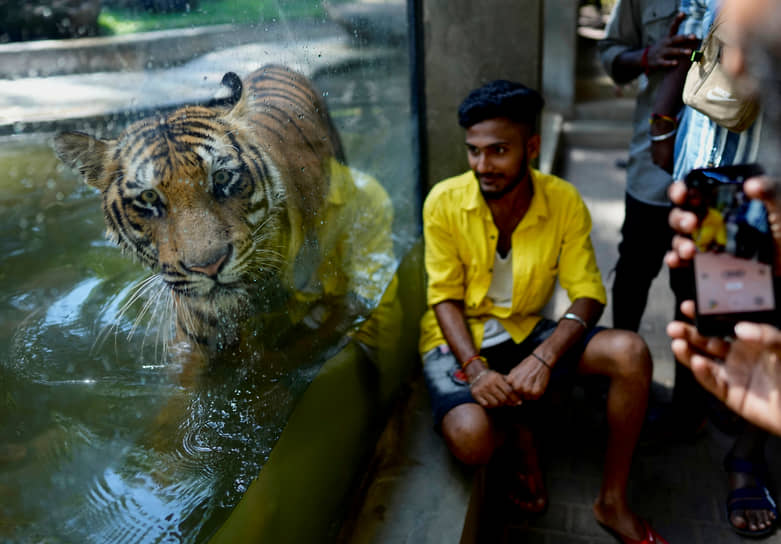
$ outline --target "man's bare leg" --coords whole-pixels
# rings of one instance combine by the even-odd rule
[[[472,403],[467,403],[456,406],[445,414],[441,424],[442,433],[449,449],[458,460],[466,464],[479,466],[488,464],[495,450],[503,442],[503,437],[484,408],[478,404]]]
[[[547,495],[537,453],[536,442],[530,427],[520,424],[512,424],[512,437],[507,438],[507,430],[497,427],[487,411],[478,404],[469,403],[455,407],[446,414],[442,421],[442,432],[449,449],[457,459],[468,465],[485,466],[493,459],[499,448],[503,446],[510,449],[501,452],[503,459],[499,459],[497,469],[507,469],[507,474],[501,475],[501,480],[510,484],[509,492],[517,497],[525,495],[535,497],[532,501],[514,500],[519,509],[531,512],[541,512],[547,505]],[[523,486],[528,493],[513,493],[512,487]]]
[[[647,536],[643,522],[629,507],[627,499],[627,487],[633,454],[644,421],[652,374],[652,360],[645,342],[634,332],[615,330],[605,330],[596,334],[586,347],[578,367],[579,372],[586,374],[604,375],[610,379],[606,410],[609,429],[601,490],[593,508],[595,517],[598,522],[629,538],[640,540]]]

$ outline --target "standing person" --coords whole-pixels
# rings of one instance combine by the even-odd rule
[[[696,168],[748,163],[757,160],[762,121],[761,117],[743,132],[732,132],[717,124],[707,116],[683,104],[682,91],[690,63],[683,63],[667,74],[659,89],[654,110],[661,115],[680,118],[675,139],[666,137],[655,127],[651,128],[652,154],[657,165],[671,171],[675,180],[682,180],[690,170]],[[743,422],[734,442],[724,461],[730,491],[726,501],[727,518],[733,530],[744,536],[761,536],[769,534],[774,528],[775,506],[764,483],[767,470],[765,455],[766,432],[749,423]],[[710,396],[698,383],[689,368],[677,363],[672,408],[679,420],[702,419],[706,415]],[[680,10],[687,16],[679,28],[679,33],[693,34],[703,40],[716,18],[719,6],[719,0],[681,0]],[[677,303],[675,319],[679,322],[691,322],[690,316],[682,312],[681,305]],[[690,286],[687,293],[678,297],[679,301],[694,299]],[[729,56],[731,47],[726,46],[721,54]]]
[[[521,418],[535,420],[535,409],[544,401],[544,393],[575,373],[606,376],[610,381],[607,402],[609,432],[602,485],[592,510],[597,521],[622,542],[665,542],[651,527],[628,507],[626,491],[632,457],[644,418],[653,365],[645,343],[636,333],[595,327],[607,299],[590,239],[591,215],[572,184],[530,168],[530,162],[539,155],[540,139],[535,126],[544,101],[537,92],[517,83],[497,80],[472,91],[458,109],[459,124],[466,130],[465,141],[471,171],[436,184],[426,199],[423,210],[425,265],[428,276],[427,300],[429,308],[421,320],[420,350],[436,424],[451,452],[462,462],[474,465],[487,465],[504,439],[527,449],[515,452],[518,464],[525,464],[526,474],[518,482],[534,495],[520,505],[525,509],[540,510],[547,500],[535,450]],[[557,277],[569,295],[571,306],[557,322],[539,315],[552,294]],[[506,464],[503,480],[517,479],[514,465]]]
[[[613,327],[638,332],[652,282],[661,269],[665,252],[669,249],[673,233],[667,222],[670,206],[666,191],[672,180],[670,174],[653,163],[648,129],[653,126],[674,130],[676,119],[653,114],[653,103],[656,92],[667,71],[690,57],[699,42],[694,35],[678,35],[678,28],[685,16],[678,12],[678,0],[619,0],[613,9],[607,25],[605,37],[598,45],[603,67],[616,84],[624,84],[639,78],[639,90],[636,100],[633,122],[633,135],[630,143],[625,196],[625,212],[612,291]],[[671,273],[671,286],[674,278]]]

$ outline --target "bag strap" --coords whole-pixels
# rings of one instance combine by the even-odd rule
[[[721,45],[725,44],[725,40],[723,39],[723,35],[720,31],[725,20],[720,9],[716,15],[705,37],[702,41],[699,49],[692,51],[690,59],[693,62],[700,62],[704,55],[705,50],[709,47],[714,40],[718,41],[719,53],[719,57]]]

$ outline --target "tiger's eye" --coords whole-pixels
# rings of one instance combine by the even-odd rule
[[[213,179],[215,183],[220,184],[224,184],[229,182],[231,178],[230,174],[227,170],[221,169],[223,170],[217,170],[213,175]]]
[[[149,189],[144,191],[140,194],[141,200],[147,204],[155,204],[159,198],[157,192],[153,190]]]

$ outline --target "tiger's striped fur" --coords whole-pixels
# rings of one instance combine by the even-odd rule
[[[304,237],[311,231],[328,191],[331,160],[344,160],[341,145],[321,96],[305,77],[285,67],[270,65],[249,74],[243,83],[231,72],[222,79],[231,95],[204,105],[185,106],[167,115],[148,117],[129,126],[114,140],[100,140],[79,132],[60,133],[55,139],[55,148],[62,161],[80,170],[87,183],[100,190],[108,237],[159,275],[166,288],[165,301],[169,315],[176,316],[177,329],[197,344],[213,347],[235,339],[238,324],[247,313],[259,285],[275,276],[284,275],[291,260],[287,244],[292,236]]]

